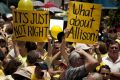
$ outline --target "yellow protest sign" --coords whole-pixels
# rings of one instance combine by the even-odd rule
[[[48,40],[48,36],[47,38],[48,34],[48,32],[49,28],[48,30],[49,24],[49,12],[47,11],[27,11],[19,10],[21,11],[15,10],[13,12],[13,26],[14,36],[16,40],[25,41],[40,42],[47,42]]]
[[[89,3],[79,2],[71,1],[69,5],[69,11],[68,18],[67,29],[70,30],[70,34],[66,37],[66,41],[75,42],[85,43],[88,44],[92,44],[98,40],[98,35],[100,22],[101,12],[102,6],[98,4],[93,4]]]

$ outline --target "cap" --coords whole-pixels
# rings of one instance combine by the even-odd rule
[[[76,49],[80,48],[84,50],[87,50],[91,48],[92,47],[87,46],[86,44],[78,43],[77,43],[75,48],[78,48]]]
[[[46,63],[42,61],[41,62],[37,62],[36,61],[35,66],[39,66],[42,70],[48,70],[48,66],[47,63]]]

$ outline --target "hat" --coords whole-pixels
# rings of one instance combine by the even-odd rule
[[[120,39],[116,39],[115,41],[117,41],[120,45]]]
[[[30,73],[27,69],[23,68],[19,69],[12,75],[16,76],[14,75],[19,75],[29,79],[31,79],[31,74],[33,73]]]
[[[75,48],[78,48],[76,49],[80,48],[84,50],[87,50],[91,48],[92,47],[87,46],[86,44],[78,43],[77,43]]]
[[[48,66],[47,63],[46,63],[42,61],[41,62],[37,62],[36,61],[35,66],[39,66],[42,70],[48,70]]]

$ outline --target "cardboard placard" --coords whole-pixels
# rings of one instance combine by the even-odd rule
[[[16,40],[25,41],[40,42],[46,42],[48,41],[48,37],[49,23],[49,12],[47,11],[27,11],[23,10],[17,11],[19,10],[14,10],[13,13],[13,24],[14,28],[13,26],[14,35]]]
[[[98,4],[93,4],[89,3],[79,2],[71,1],[69,5],[69,10],[68,19],[67,28],[70,32],[70,34],[66,37],[66,41],[73,42],[78,42],[82,43],[91,44],[95,43],[98,39],[98,35],[99,29],[100,21],[102,6]]]

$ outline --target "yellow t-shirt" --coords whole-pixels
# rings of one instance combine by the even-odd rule
[[[46,79],[40,79],[36,78],[35,74],[32,74],[31,76],[31,80],[51,80],[49,73],[47,71],[47,74],[45,78]]]
[[[31,76],[31,80],[43,80],[45,79],[40,79],[36,78],[35,74],[32,74]]]
[[[55,74],[54,73],[53,78],[58,79],[60,78],[60,74]],[[59,65],[55,65],[54,70],[60,70],[60,66]]]
[[[3,71],[4,70],[0,69],[0,76],[5,76]]]

